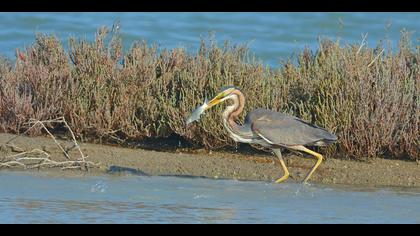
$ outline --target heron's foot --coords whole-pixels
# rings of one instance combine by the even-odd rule
[[[301,145],[297,146],[294,146],[293,149],[303,151],[316,157],[317,158],[317,162],[316,163],[308,174],[305,178],[302,183],[306,184],[307,182],[318,167],[321,163],[323,161],[323,157],[322,155],[307,148]]]
[[[301,184],[308,186],[309,186],[313,185],[306,180],[305,180],[301,182],[303,183]]]
[[[321,163],[323,159],[323,156],[321,154],[315,153],[319,155],[313,155],[318,159],[316,163],[309,173],[305,178],[303,181],[303,183],[307,183],[307,182],[314,172],[318,167]]]
[[[275,183],[279,183],[283,182],[288,179],[289,175],[288,171],[287,173],[284,173],[286,174],[282,177],[276,180]]]
[[[309,185],[311,184],[307,181],[309,179],[306,179],[302,181],[302,184]]]

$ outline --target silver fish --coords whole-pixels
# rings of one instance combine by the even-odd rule
[[[208,102],[207,97],[202,105],[197,107],[191,114],[186,121],[187,126],[188,125],[193,122],[200,119],[200,117],[204,112],[205,110],[208,106]]]

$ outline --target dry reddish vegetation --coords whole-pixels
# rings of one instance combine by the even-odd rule
[[[185,127],[185,120],[189,113],[207,97],[211,97],[224,85],[234,85],[239,86],[247,98],[246,112],[259,106],[292,114],[327,128],[338,135],[339,142],[323,151],[333,156],[343,156],[357,159],[379,157],[420,159],[420,97],[420,45],[413,46],[407,33],[402,34],[398,50],[383,50],[385,45],[378,45],[376,49],[367,48],[362,45],[344,45],[328,40],[321,40],[317,52],[306,50],[301,52],[297,63],[289,61],[276,70],[264,65],[252,56],[246,46],[225,44],[220,47],[212,40],[203,40],[197,53],[188,53],[182,47],[168,50],[150,46],[144,42],[135,43],[126,53],[122,52],[121,39],[117,31],[110,34],[105,27],[98,30],[95,42],[75,39],[70,39],[68,52],[64,50],[59,40],[54,36],[38,34],[33,45],[22,52],[17,51],[16,62],[0,59],[0,132],[19,133],[28,128],[28,119],[46,120],[64,116],[79,138],[98,140],[140,141],[147,137],[166,137],[175,134],[194,145],[209,148],[217,148],[236,145],[227,135],[220,121],[222,105],[207,113],[201,121],[189,127]],[[63,129],[58,125],[50,128],[58,132]]]

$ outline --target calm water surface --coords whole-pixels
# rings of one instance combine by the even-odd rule
[[[381,40],[389,39],[393,46],[397,45],[401,29],[406,29],[413,32],[413,40],[419,39],[420,25],[420,13],[0,13],[0,53],[13,58],[16,48],[22,48],[33,44],[35,32],[53,33],[62,39],[67,47],[67,37],[72,36],[93,40],[96,29],[103,25],[112,26],[113,22],[118,19],[121,23],[121,31],[125,48],[129,48],[135,40],[145,40],[150,43],[155,43],[164,48],[184,47],[193,52],[198,48],[200,37],[207,37],[210,32],[214,32],[218,41],[229,40],[234,43],[248,43],[252,51],[267,64],[277,67],[280,61],[293,56],[306,46],[316,49],[319,37],[339,38],[343,42],[355,43],[361,41],[363,34],[368,34],[367,41],[368,46],[373,47]]]
[[[289,183],[281,184],[227,180],[217,180],[198,178],[126,176],[80,177],[53,177],[38,173],[0,172],[0,223],[420,223],[420,189],[357,189],[345,187],[332,187]]]

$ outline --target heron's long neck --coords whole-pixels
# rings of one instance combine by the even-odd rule
[[[236,121],[243,110],[244,109],[245,101],[244,95],[239,91],[234,91],[230,97],[231,100],[233,100],[233,104],[227,107],[223,113],[224,126],[234,132],[236,132],[242,128],[241,126],[236,123]]]

